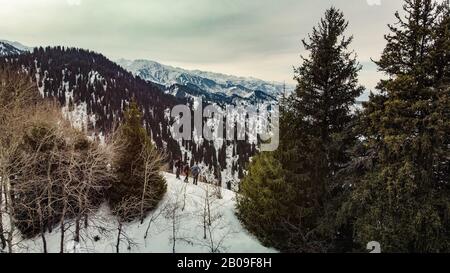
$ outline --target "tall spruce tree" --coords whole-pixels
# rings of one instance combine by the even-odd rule
[[[445,85],[446,83],[450,82],[450,68],[448,64],[450,63],[450,5],[448,1],[447,3],[438,7],[440,12],[438,19],[438,23],[434,31],[434,35],[435,45],[432,52],[433,56],[433,61],[432,63],[434,67],[435,76],[437,84],[441,83]]]
[[[280,126],[281,136],[279,149],[271,155],[260,155],[253,160],[248,176],[242,181],[240,197],[238,201],[238,214],[244,225],[267,244],[289,252],[324,252],[332,250],[336,233],[334,218],[338,207],[336,203],[342,193],[341,181],[337,177],[338,173],[350,159],[347,151],[354,145],[355,135],[350,128],[354,118],[350,110],[363,89],[358,83],[357,76],[360,67],[352,51],[347,50],[353,39],[344,35],[348,25],[342,12],[334,8],[330,8],[308,39],[303,41],[303,46],[311,53],[307,58],[303,58],[303,64],[297,69],[295,79],[299,82],[295,94],[283,100]]]
[[[144,210],[146,212],[154,208],[162,198],[166,190],[166,184],[165,179],[158,173],[161,166],[159,155],[154,152],[155,147],[153,145],[150,138],[142,125],[142,114],[137,105],[136,102],[132,102],[124,114],[124,123],[119,127],[117,137],[121,148],[115,161],[115,170],[117,174],[117,181],[115,181],[109,191],[109,200],[113,208],[120,205],[125,200],[132,198],[139,200],[142,198],[144,189],[146,192],[144,195],[152,194],[145,199]],[[126,220],[132,220],[140,215],[141,211],[138,210],[139,206],[136,206],[136,211],[128,211],[128,215],[118,215]],[[149,164],[148,160],[155,160],[154,164]],[[145,169],[151,166],[152,170]],[[149,173],[152,177],[147,177]],[[146,180],[149,185],[145,185]]]
[[[355,233],[362,250],[369,241],[379,241],[385,252],[437,252],[450,250],[450,187],[449,183],[450,95],[448,78],[449,60],[444,54],[448,54],[449,37],[448,10],[429,0],[406,0],[404,6],[405,16],[396,13],[397,24],[390,26],[391,33],[386,36],[387,44],[378,65],[380,70],[390,77],[386,80],[382,80],[378,86],[381,93],[377,95],[372,95],[366,106],[362,120],[367,148],[375,151],[375,166],[357,185],[349,201],[343,206],[343,210],[354,222]]]

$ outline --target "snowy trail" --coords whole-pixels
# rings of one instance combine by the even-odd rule
[[[176,179],[175,175],[164,173],[168,186],[168,191],[156,210],[149,214],[142,225],[138,222],[131,223],[124,226],[124,236],[129,240],[123,240],[120,245],[120,253],[172,253],[174,247],[173,240],[175,236],[175,253],[206,253],[214,251],[237,253],[255,253],[276,252],[275,250],[264,247],[242,227],[235,214],[235,193],[227,190],[222,189],[222,199],[213,198],[214,187],[201,183],[197,186],[190,184],[186,184]],[[117,223],[108,208],[105,204],[91,221],[90,227],[82,232],[82,240],[80,244],[74,244],[72,235],[73,227],[66,232],[66,239],[65,244],[66,252],[116,252],[117,230]],[[42,242],[40,238],[23,241],[16,248],[16,252],[42,252]],[[59,229],[50,234],[46,234],[47,243],[49,252],[59,252],[60,242],[60,234]],[[211,218],[211,226],[207,225],[207,239],[204,239],[204,215],[207,219]],[[210,194],[209,202],[204,202],[207,190]],[[204,213],[208,203],[210,208],[210,214]],[[143,238],[150,223],[147,239]]]

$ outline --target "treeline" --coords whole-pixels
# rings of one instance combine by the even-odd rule
[[[64,252],[66,248],[65,244],[67,236],[76,244],[81,242],[81,230],[88,228],[101,204],[108,203],[120,226],[124,221],[143,220],[148,212],[155,208],[166,191],[166,183],[160,172],[164,164],[165,158],[153,145],[151,140],[142,125],[142,115],[136,103],[132,102],[126,109],[123,120],[102,144],[89,138],[82,132],[75,129],[62,115],[59,103],[41,97],[36,86],[25,73],[14,70],[0,69],[0,251],[13,252],[20,247],[21,240],[41,236],[43,252],[47,252],[46,234],[57,227],[60,235],[60,252]],[[119,231],[117,249],[119,249],[121,235]]]
[[[387,44],[377,65],[387,78],[379,81],[378,89],[360,111],[353,109],[356,99],[363,91],[357,79],[361,67],[349,47],[353,37],[344,35],[348,25],[342,12],[334,8],[327,10],[324,17],[303,43],[309,54],[294,74],[298,84],[295,93],[282,101],[280,148],[275,152],[259,154],[251,163],[248,175],[243,179],[238,204],[238,216],[246,227],[267,245],[275,247],[284,252],[365,252],[367,244],[372,241],[380,242],[383,252],[450,252],[450,18],[449,7],[431,0],[405,0],[403,14],[395,13],[396,23],[389,26],[390,33],[385,36]]]

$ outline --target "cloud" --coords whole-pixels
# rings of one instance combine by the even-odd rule
[[[71,6],[80,6],[82,2],[82,0],[66,0],[68,5]]]
[[[381,0],[366,0],[368,5],[371,6],[381,6]]]
[[[402,8],[403,0],[384,1],[380,0],[329,0],[325,1],[293,0],[137,0],[130,1],[114,0],[0,0],[0,18],[2,18],[1,39],[16,40],[29,45],[57,45],[81,47],[99,52],[113,59],[124,58],[133,59],[144,58],[182,66],[246,76],[254,76],[268,80],[283,81],[289,82],[293,77],[292,66],[299,66],[301,62],[299,55],[306,55],[300,39],[307,37],[323,15],[325,10],[332,5],[342,10],[350,23],[347,34],[356,37],[350,48],[356,51],[359,60],[363,63],[378,59],[385,45],[384,35],[388,32],[387,25],[395,20],[394,12]],[[376,82],[380,77],[369,65],[365,65],[360,79],[367,88],[373,89]]]

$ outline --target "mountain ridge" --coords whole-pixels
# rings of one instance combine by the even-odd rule
[[[19,42],[15,41],[11,41],[2,39],[0,39],[0,43],[8,44],[12,46],[21,51],[25,52],[29,52],[33,50],[33,47],[29,47],[24,45]]]
[[[274,102],[285,92],[291,92],[295,87],[278,82],[272,82],[266,81],[252,77],[246,77],[230,75],[222,73],[204,71],[196,69],[190,70],[178,67],[163,64],[156,61],[141,59],[133,60],[121,59],[114,61],[121,67],[142,79],[161,86],[161,89],[165,89],[165,94],[170,94],[180,99],[187,99],[195,97],[201,97],[206,101],[222,105],[243,103],[248,104],[256,104],[269,101]],[[0,56],[17,55],[33,51],[33,48],[24,45],[19,42],[14,42],[2,39],[0,42]],[[178,92],[181,88],[182,92]]]
[[[293,91],[294,87],[283,83],[274,82],[270,82],[251,77],[242,77],[213,72],[197,70],[191,70],[162,64],[156,61],[140,59],[134,60],[119,59],[116,62],[125,69],[145,80],[155,82],[164,86],[170,89],[175,85],[194,86],[206,92],[224,97],[224,101],[233,101],[238,100],[251,101],[251,103],[255,103],[266,100],[276,101],[278,97],[287,92]],[[195,93],[199,93],[193,90],[190,94]]]
[[[24,51],[21,50],[8,43],[0,41],[0,56],[5,56],[22,54]]]

